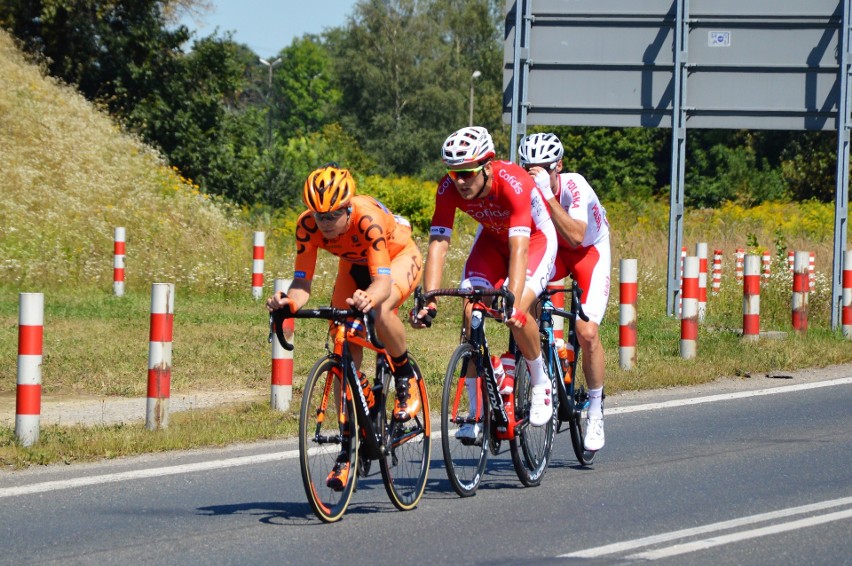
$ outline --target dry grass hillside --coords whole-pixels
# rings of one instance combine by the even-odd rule
[[[183,288],[224,289],[243,279],[251,247],[251,229],[228,208],[199,193],[196,187],[169,168],[157,153],[124,132],[110,118],[69,87],[44,76],[40,69],[26,60],[7,33],[0,31],[0,153],[3,171],[0,182],[0,287],[9,291],[39,291],[44,287],[111,288],[114,226],[127,228],[127,286],[139,289],[159,280],[175,282]]]

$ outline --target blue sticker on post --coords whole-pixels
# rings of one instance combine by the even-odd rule
[[[731,31],[708,31],[708,47],[731,47]]]

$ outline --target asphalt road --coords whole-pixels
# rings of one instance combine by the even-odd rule
[[[343,521],[332,525],[321,524],[312,514],[302,490],[294,442],[283,441],[224,449],[149,456],[105,463],[0,473],[0,564],[56,563],[71,564],[208,564],[317,563],[512,564],[523,563],[622,564],[650,561],[659,564],[852,564],[852,367],[825,374],[735,381],[727,384],[609,398],[607,409],[607,444],[590,469],[576,466],[567,432],[559,435],[553,464],[539,488],[521,488],[506,452],[491,461],[483,484],[474,498],[458,499],[446,479],[438,440],[434,441],[429,486],[416,511],[397,512],[387,499],[378,473],[362,482]]]

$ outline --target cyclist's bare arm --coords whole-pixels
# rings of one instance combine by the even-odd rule
[[[374,276],[371,283],[366,290],[356,290],[351,298],[346,299],[347,304],[354,309],[366,313],[374,307],[378,306],[385,302],[390,296],[392,291],[392,279],[390,275],[384,274],[379,274]]]
[[[587,226],[585,222],[572,218],[564,209],[559,201],[553,194],[548,181],[544,181],[545,184],[542,191],[546,196],[547,201],[550,206],[550,212],[553,223],[558,233],[572,246],[579,246],[584,239]],[[530,168],[529,173],[536,181],[538,186],[540,181],[539,174],[548,175],[547,171],[540,167],[534,166]]]
[[[289,304],[292,311],[296,311],[302,308],[309,301],[312,281],[303,279],[294,279],[287,293],[280,291],[275,293],[268,299],[266,304],[267,308],[270,312]]]
[[[450,238],[446,236],[431,236],[429,243],[426,263],[423,280],[424,289],[427,291],[440,288],[443,274],[443,267],[445,263],[450,244]]]
[[[443,274],[443,268],[449,248],[450,242],[450,238],[445,236],[431,236],[429,242],[426,262],[423,279],[423,288],[428,291],[440,288]],[[436,302],[433,300],[417,313],[411,313],[411,324],[416,328],[422,328],[427,325],[419,321],[425,317],[430,316],[429,311],[430,307],[435,313]]]
[[[583,241],[587,227],[587,223],[573,218],[566,212],[557,199],[553,197],[548,202],[551,208],[551,216],[554,226],[559,234],[572,246],[579,246]]]

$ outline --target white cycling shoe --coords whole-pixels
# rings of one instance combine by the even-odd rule
[[[545,425],[552,417],[553,413],[552,398],[550,384],[544,384],[536,385],[531,388],[531,403],[529,420],[531,425],[537,427]]]
[[[599,450],[605,445],[604,425],[603,416],[590,416],[585,421],[584,447],[586,451],[594,452]]]
[[[462,425],[461,425],[455,434],[455,438],[461,440],[470,440],[475,441],[480,436],[481,432],[480,425],[477,423],[467,423]]]

